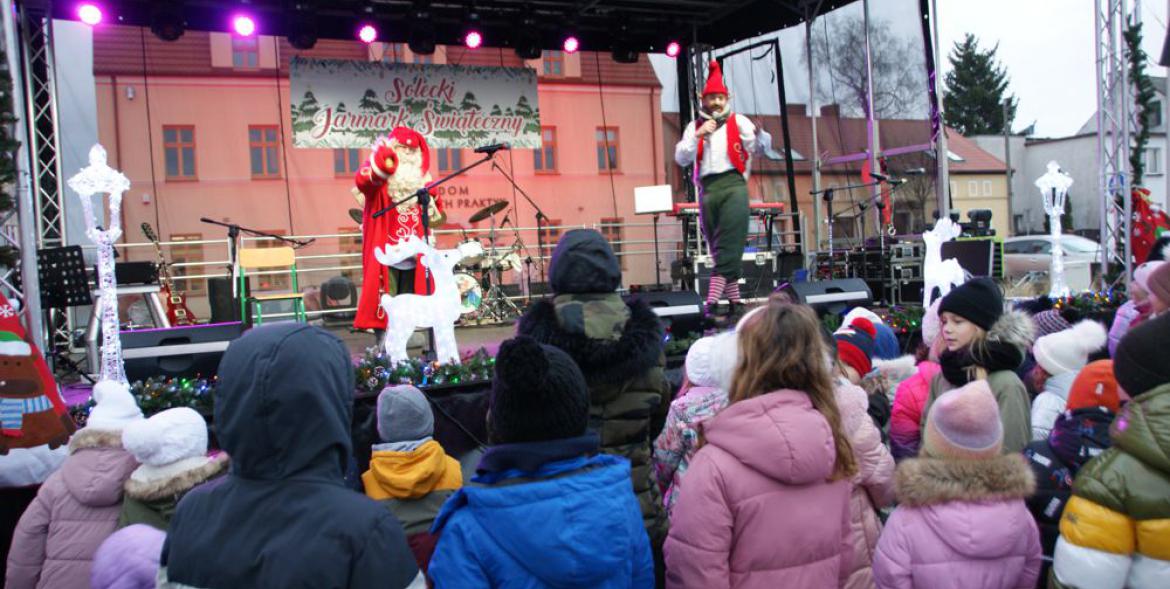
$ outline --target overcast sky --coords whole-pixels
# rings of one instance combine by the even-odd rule
[[[1075,133],[1096,111],[1096,86],[1094,30],[1094,1],[1087,0],[938,0],[941,45],[947,51],[968,32],[978,36],[981,46],[999,45],[998,56],[1011,77],[1011,92],[1020,99],[1014,127],[1019,130],[1036,121],[1036,135],[1057,137]],[[1152,75],[1165,76],[1165,69],[1156,65],[1166,32],[1167,0],[1140,0],[1145,49],[1153,61],[1147,71]]]

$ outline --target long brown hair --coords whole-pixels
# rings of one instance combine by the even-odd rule
[[[843,429],[841,417],[835,398],[833,377],[829,361],[830,354],[821,332],[820,324],[814,311],[806,306],[770,301],[764,310],[757,313],[744,324],[738,338],[739,358],[729,393],[729,400],[731,404],[782,389],[800,390],[808,395],[813,405],[828,421],[834,439],[836,458],[832,479],[848,478],[857,472],[856,462],[847,436]]]

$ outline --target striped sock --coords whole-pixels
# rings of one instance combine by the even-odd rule
[[[713,274],[709,280],[709,291],[707,299],[707,307],[713,307],[717,305],[723,294],[726,286],[726,279],[721,276]]]
[[[731,281],[726,287],[724,292],[729,302],[736,303],[742,302],[739,285],[738,281]]]

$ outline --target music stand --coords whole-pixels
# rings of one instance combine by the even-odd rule
[[[634,191],[635,209],[635,215],[653,214],[653,234],[655,254],[655,287],[661,286],[660,277],[660,268],[658,230],[658,223],[659,215],[673,210],[673,196],[670,184],[650,186],[635,187]]]
[[[62,309],[78,306],[87,306],[93,303],[86,270],[86,266],[81,246],[75,245],[62,247],[41,249],[37,250],[38,276],[41,287],[41,304],[43,309],[57,308]]]

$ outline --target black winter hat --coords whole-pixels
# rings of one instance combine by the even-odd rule
[[[977,325],[985,331],[989,330],[1002,315],[1004,302],[1001,290],[993,280],[984,277],[969,281],[951,290],[943,299],[939,306],[938,313],[951,312]]]
[[[557,348],[539,343],[527,336],[519,336],[502,343],[496,359],[496,371],[490,399],[489,430],[492,443],[499,444],[543,441],[581,436],[586,433],[589,417],[589,393],[583,374],[569,355]]]
[[[1165,345],[1166,334],[1170,332],[1170,314],[1164,314],[1158,317],[1145,321],[1127,333],[1120,342],[1114,354],[1114,374],[1118,382],[1128,395],[1135,397],[1170,382],[1170,347]]]
[[[555,294],[575,294],[608,293],[616,291],[621,282],[621,266],[609,244],[599,232],[591,229],[575,229],[564,234],[559,241],[552,255],[550,266],[550,284]]]

